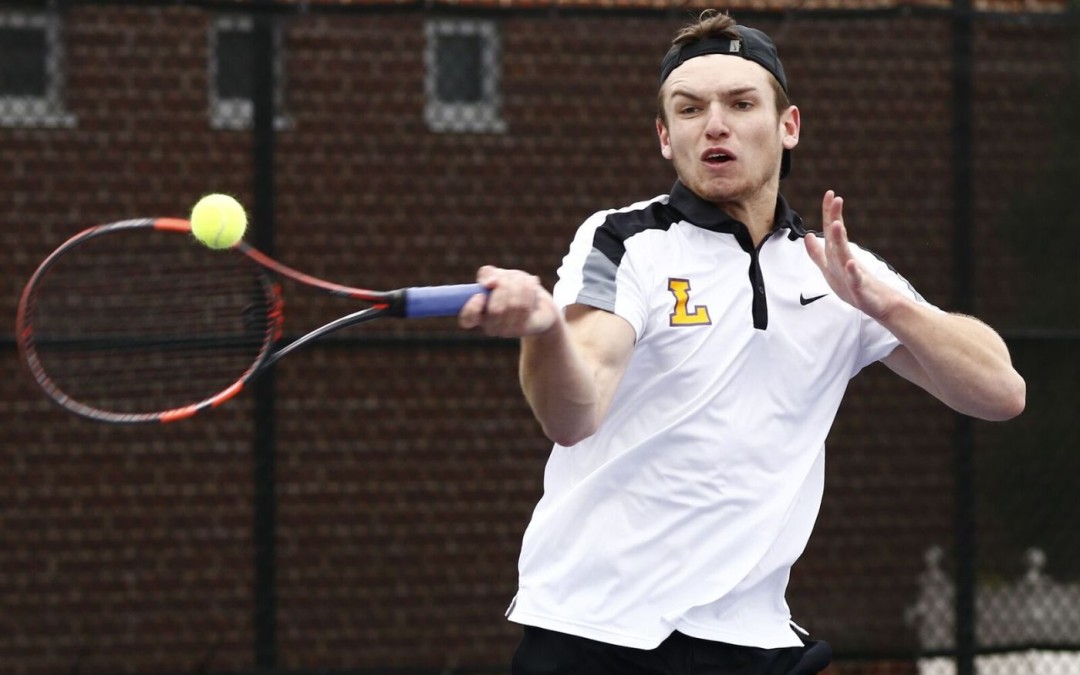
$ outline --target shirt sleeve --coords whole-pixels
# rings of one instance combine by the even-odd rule
[[[580,226],[558,271],[558,279],[553,291],[554,300],[561,309],[573,304],[581,304],[613,313],[627,320],[640,338],[645,322],[644,297],[636,280],[626,249],[626,240],[611,227],[608,218],[612,211],[602,211],[591,216]]]

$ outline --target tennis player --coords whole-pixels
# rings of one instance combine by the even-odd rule
[[[823,488],[824,443],[849,380],[869,363],[881,362],[961,413],[988,420],[1007,420],[1023,410],[1027,391],[1001,338],[980,320],[934,308],[888,265],[848,240],[841,197],[828,190],[822,201],[823,237],[809,232],[778,190],[800,135],[800,110],[788,101],[786,75],[770,37],[710,10],[680,32],[662,61],[656,126],[661,154],[672,162],[678,178],[670,194],[593,215],[581,225],[564,259],[551,295],[528,273],[485,266],[477,274],[491,296],[472,298],[459,315],[461,326],[521,339],[520,379],[526,398],[554,446],[545,471],[544,492],[525,534],[519,564],[519,589],[507,616],[526,627],[513,661],[514,675],[726,675],[818,673],[831,659],[827,643],[811,641],[793,621],[784,597],[791,567],[804,550],[818,513]]]

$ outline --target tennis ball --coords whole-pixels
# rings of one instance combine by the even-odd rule
[[[247,216],[241,204],[231,196],[223,194],[210,194],[200,199],[192,209],[190,220],[192,233],[200,242],[213,249],[226,249],[232,247],[242,239],[247,225]]]

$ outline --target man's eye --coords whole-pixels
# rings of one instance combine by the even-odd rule
[[[736,108],[740,110],[748,110],[753,108],[753,103],[749,101],[740,101],[735,104]]]

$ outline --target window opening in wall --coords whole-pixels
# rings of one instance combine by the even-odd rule
[[[77,119],[66,110],[63,99],[64,81],[60,15],[51,11],[15,10],[0,10],[0,125],[35,127],[73,127]]]
[[[501,115],[501,104],[498,31],[495,22],[487,20],[439,19],[428,21],[426,29],[426,97],[425,118],[430,130],[441,132],[505,132],[507,126]]]

